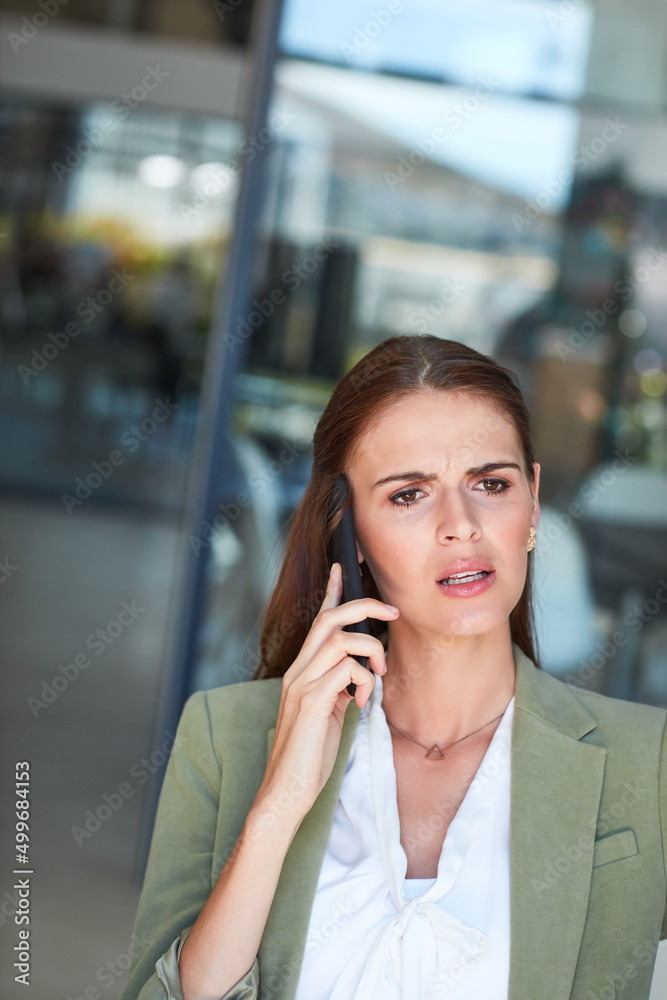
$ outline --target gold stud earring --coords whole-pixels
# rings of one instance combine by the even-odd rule
[[[527,551],[531,551],[534,547],[536,543],[535,535],[536,535],[535,529],[532,525],[529,530],[529,540],[527,548]]]

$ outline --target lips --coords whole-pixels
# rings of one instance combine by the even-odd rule
[[[460,560],[452,564],[448,567],[436,578],[438,583],[459,583],[466,582],[469,578],[478,574],[482,574],[486,575],[493,571],[492,565],[487,560],[473,559]]]

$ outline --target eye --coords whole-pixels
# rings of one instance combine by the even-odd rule
[[[482,490],[489,496],[498,496],[506,492],[511,488],[512,484],[506,480],[493,477],[486,477],[480,481],[481,484],[489,484],[494,488]]]
[[[401,491],[389,498],[391,502],[397,506],[402,506],[409,507],[420,501],[415,498],[408,500],[399,500],[400,497],[407,497],[411,495],[414,497],[417,493],[423,493],[423,491],[417,488],[412,488]]]

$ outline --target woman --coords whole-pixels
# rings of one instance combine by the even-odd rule
[[[540,670],[531,631],[531,556],[539,519],[539,465],[533,460],[527,411],[514,375],[469,347],[429,336],[391,337],[366,355],[340,382],[316,428],[312,477],[291,528],[284,563],[265,618],[258,680],[192,695],[185,706],[163,787],[134,933],[145,949],[134,963],[122,1000],[251,1000],[395,1000],[447,996],[459,1000],[648,998],[658,940],[667,936],[665,857],[667,850],[667,712],[572,688]],[[333,479],[343,472],[349,483],[365,598],[341,605],[341,568],[327,563],[327,546],[337,519],[329,513]],[[368,618],[369,636],[345,631],[343,627]]]

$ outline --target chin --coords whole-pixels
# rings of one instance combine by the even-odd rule
[[[442,634],[457,637],[473,637],[496,631],[508,619],[509,611],[507,615],[476,613],[472,611],[464,614],[442,616],[438,631]]]

